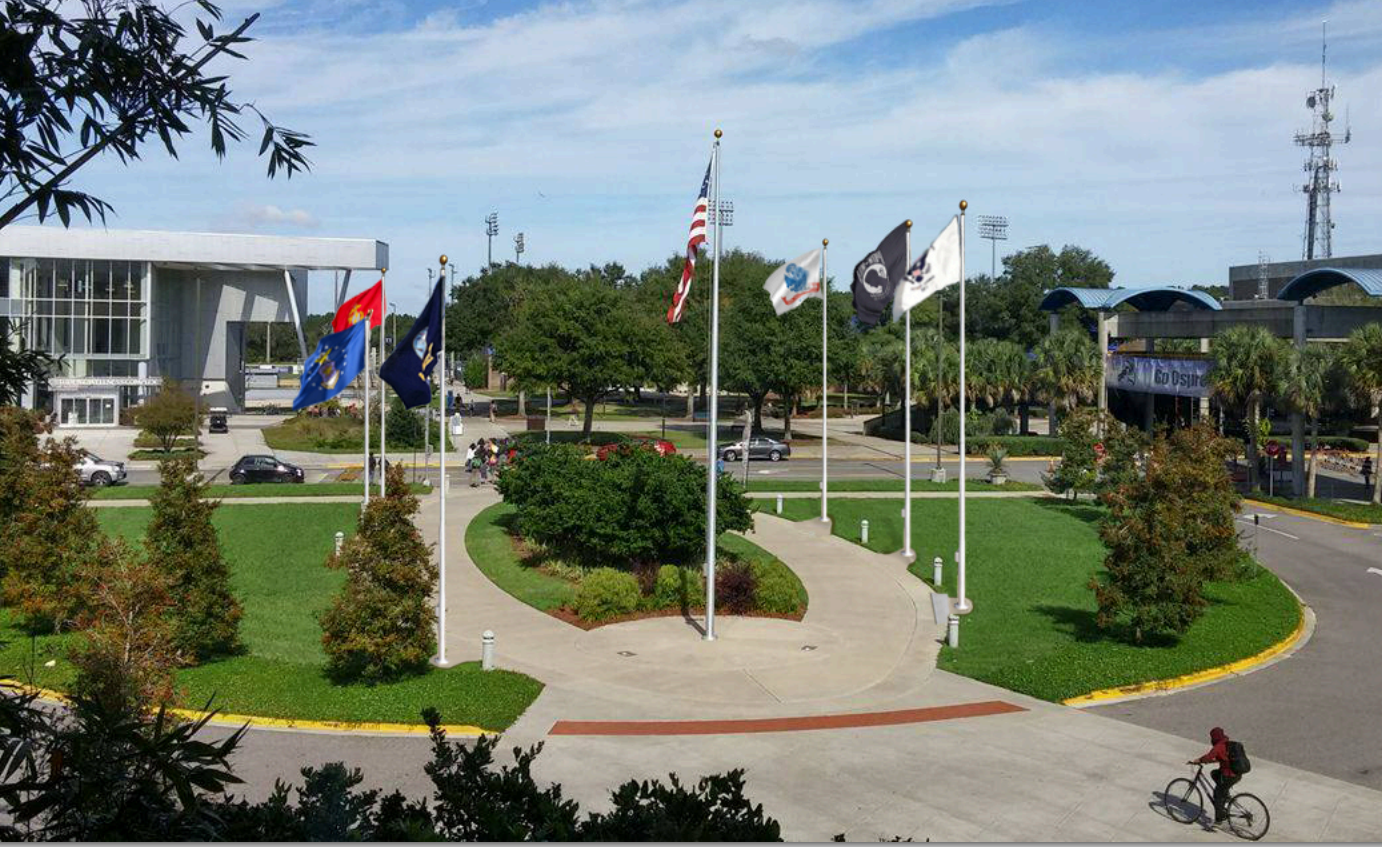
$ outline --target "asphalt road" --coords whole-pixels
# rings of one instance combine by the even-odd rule
[[[1382,529],[1356,530],[1311,519],[1262,512],[1261,527],[1254,530],[1251,509],[1239,520],[1250,547],[1255,532],[1259,559],[1297,591],[1317,616],[1316,630],[1310,641],[1291,657],[1255,672],[1189,691],[1095,708],[1104,715],[1204,742],[1208,749],[1208,729],[1220,725],[1257,755],[1382,791],[1382,666],[1382,572],[1382,552]]]

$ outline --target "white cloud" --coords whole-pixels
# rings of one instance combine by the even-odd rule
[[[284,209],[272,204],[254,205],[243,205],[234,212],[217,221],[216,229],[225,230],[256,231],[264,229],[278,230],[294,228],[299,229],[316,229],[320,221],[309,212],[302,208]]]

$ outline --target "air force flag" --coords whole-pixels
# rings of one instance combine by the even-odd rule
[[[821,263],[821,249],[815,249],[785,264],[772,273],[764,284],[764,288],[770,295],[776,314],[780,316],[792,310],[807,298],[822,298]]]
[[[905,269],[906,255],[907,223],[898,226],[883,239],[876,248],[855,266],[853,281],[851,285],[857,320],[867,326],[876,326],[882,321],[883,313],[893,303],[895,287],[902,278]]]
[[[899,320],[909,310],[942,289],[960,281],[960,246],[959,219],[956,215],[943,229],[927,250],[916,260],[896,289],[893,301],[893,320]]]
[[[445,276],[438,280],[427,305],[410,330],[401,340],[380,369],[381,378],[391,386],[407,408],[421,407],[432,400],[430,377],[440,351],[444,306]]]
[[[327,335],[319,343],[315,351],[305,364],[299,393],[292,404],[295,411],[332,399],[354,380],[364,366],[368,322],[361,321],[342,331]]]

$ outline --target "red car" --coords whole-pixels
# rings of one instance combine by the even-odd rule
[[[596,458],[601,461],[606,460],[613,451],[624,449],[653,449],[660,455],[665,456],[677,453],[675,446],[668,440],[643,436],[639,436],[624,442],[607,444],[600,447],[596,453]]]

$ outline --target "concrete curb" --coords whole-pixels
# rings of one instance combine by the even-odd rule
[[[1299,600],[1299,595],[1287,586],[1298,599],[1299,620],[1293,632],[1281,641],[1252,656],[1219,666],[1171,678],[1094,691],[1061,701],[1063,705],[1079,708],[1100,705],[1111,705],[1115,703],[1172,693],[1213,683],[1228,677],[1253,672],[1292,654],[1310,640],[1315,628],[1315,616],[1312,609]]]
[[[240,727],[246,725],[258,729],[268,729],[319,732],[342,734],[408,735],[427,735],[431,730],[424,724],[403,724],[378,722],[322,721],[287,718],[277,718],[216,712],[209,721],[209,725]],[[70,699],[64,692],[16,683],[13,688],[50,702],[69,703]],[[499,735],[501,732],[468,725],[444,725],[440,727],[450,736],[477,737],[483,735]],[[212,713],[196,710],[169,708],[166,713],[188,720],[200,720]]]
[[[1258,508],[1277,511],[1296,516],[1356,529],[1370,529],[1373,524],[1338,518],[1323,514],[1248,498],[1244,498],[1242,502]]]

